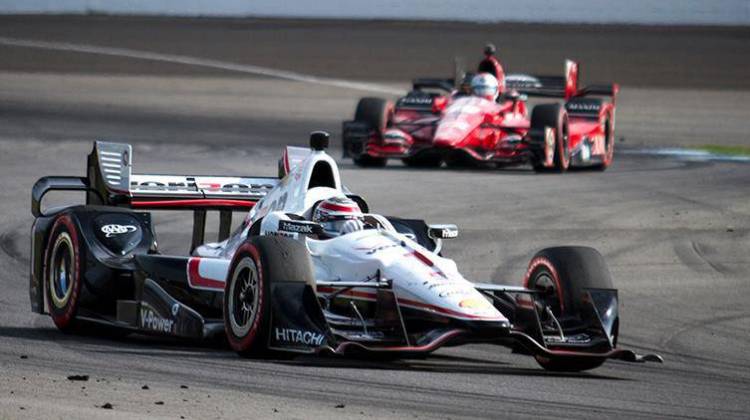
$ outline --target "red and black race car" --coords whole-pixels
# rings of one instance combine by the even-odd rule
[[[449,166],[492,164],[499,166],[529,163],[535,170],[564,172],[571,166],[604,170],[612,163],[614,151],[615,99],[619,88],[617,84],[600,84],[578,87],[578,64],[569,60],[565,62],[565,76],[535,76],[523,74],[505,74],[501,64],[495,55],[495,47],[491,44],[486,47],[476,72],[452,79],[416,79],[410,92],[393,103],[385,99],[370,97],[360,99],[353,120],[343,122],[343,143],[344,157],[351,157],[358,166],[384,166],[389,158],[400,158],[408,166],[439,167],[444,162]],[[496,101],[474,96],[468,87],[475,74],[490,74],[498,81],[498,93]],[[534,105],[529,116],[527,98],[532,97],[560,98],[555,102]]]

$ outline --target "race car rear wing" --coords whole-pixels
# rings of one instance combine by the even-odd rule
[[[608,96],[613,97],[613,103],[620,88],[617,84],[595,84],[579,88],[579,68],[578,63],[570,60],[566,60],[565,65],[565,76],[538,76],[523,74],[507,74],[505,77],[506,89],[511,90],[515,90],[520,93],[529,96],[562,98],[569,100],[575,97],[580,97],[596,95],[599,96]]]
[[[269,177],[132,174],[132,147],[127,144],[96,141],[92,151],[88,156],[86,177],[49,176],[39,179],[32,188],[31,212],[36,218],[48,215],[42,209],[42,200],[49,191],[86,191],[86,205],[98,205],[128,207],[135,209],[162,210],[194,210],[194,242],[201,242],[205,228],[206,210],[220,211],[219,241],[228,237],[231,226],[231,212],[236,211],[247,211],[279,183],[279,178]]]
[[[419,78],[412,81],[412,86],[413,90],[434,89],[438,89],[450,93],[455,89],[455,79],[427,78]]]

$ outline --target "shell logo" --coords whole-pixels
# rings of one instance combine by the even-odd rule
[[[489,307],[490,303],[486,299],[480,298],[468,298],[470,299],[465,299],[459,302],[459,307],[469,309],[483,309]]]

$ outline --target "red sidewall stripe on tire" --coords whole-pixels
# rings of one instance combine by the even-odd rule
[[[71,239],[73,247],[74,273],[71,295],[66,303],[66,307],[62,315],[52,308],[52,303],[48,301],[48,310],[55,324],[59,328],[65,328],[71,323],[76,311],[78,302],[78,298],[80,291],[81,276],[80,269],[80,251],[77,233],[74,223],[69,215],[62,215],[56,220],[51,232],[55,233],[61,225],[65,226]],[[54,242],[51,237],[48,243],[45,258],[45,269],[44,273],[45,279],[45,287],[48,293],[53,293],[50,289],[52,279],[49,277],[50,261],[52,249],[54,246]]]
[[[250,329],[245,337],[236,337],[231,328],[231,324],[228,317],[234,314],[225,313],[225,328],[228,340],[232,348],[236,351],[244,351],[249,349],[253,343],[258,331],[263,315],[264,285],[265,280],[259,251],[253,244],[247,243],[240,246],[237,250],[233,261],[231,267],[234,267],[240,260],[245,252],[249,253],[256,265],[258,277],[258,304],[256,308],[257,314]],[[234,298],[229,293],[231,283],[234,273],[231,269],[228,274],[225,291],[225,300]],[[230,305],[225,304],[226,311]]]
[[[548,269],[556,286],[556,290],[560,304],[561,311],[564,310],[563,292],[561,286],[558,273],[551,261],[545,257],[535,257],[530,263],[524,277],[523,284],[524,288],[528,288],[532,273],[540,266],[543,266]]]

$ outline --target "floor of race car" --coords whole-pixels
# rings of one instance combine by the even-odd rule
[[[497,171],[409,170],[397,162],[381,170],[360,170],[347,161],[340,163],[345,184],[368,199],[373,211],[459,225],[460,239],[446,243],[445,251],[471,280],[518,283],[533,252],[545,246],[568,244],[593,245],[604,254],[621,295],[621,345],[665,356],[664,365],[611,362],[587,374],[546,373],[530,358],[499,347],[479,345],[442,349],[427,359],[382,362],[306,357],[289,360],[248,361],[217,345],[139,337],[118,340],[60,334],[49,318],[30,313],[28,301],[29,191],[39,176],[83,174],[86,156],[95,137],[134,142],[134,166],[142,172],[274,175],[282,144],[305,145],[308,131],[322,127],[338,135],[341,120],[349,117],[363,92],[119,57],[0,46],[0,56],[15,58],[0,65],[0,342],[0,418],[209,418],[230,417],[330,418],[332,412],[350,418],[576,417],[743,418],[750,409],[745,390],[750,386],[750,312],[746,302],[750,292],[750,202],[747,195],[750,167],[747,163],[679,159],[624,152],[645,147],[718,143],[748,145],[748,86],[743,74],[694,62],[691,74],[676,72],[671,66],[687,54],[709,54],[747,68],[747,43],[746,31],[684,29],[644,52],[632,61],[609,52],[610,64],[584,65],[585,76],[622,77],[623,91],[617,113],[618,150],[613,167],[603,173],[577,171],[562,175],[536,175],[527,167]],[[326,58],[319,46],[297,66],[286,56],[274,62],[270,53],[231,55],[237,47],[213,48],[221,40],[265,38],[263,30],[235,24],[145,20],[133,25],[153,31],[149,49],[355,79],[351,65]],[[121,20],[83,26],[68,18],[15,20],[0,17],[0,36],[138,48]],[[428,24],[399,29],[415,63],[460,52],[474,56],[488,37],[503,35],[503,29],[457,27],[459,40],[481,44],[470,49],[449,44],[444,51],[428,40],[435,31]],[[536,45],[545,41],[545,34],[581,44],[580,56],[591,62],[602,49],[632,51],[630,41],[617,43],[624,28],[601,33],[597,42],[557,27],[537,29]],[[156,227],[163,251],[181,252],[190,234],[190,214],[159,213]],[[306,23],[275,42],[286,51],[304,46],[303,31],[314,45],[353,28],[343,24],[336,30]],[[393,55],[393,72],[377,67],[373,78],[390,90],[426,70],[421,65],[407,66],[407,57]],[[559,57],[537,58],[496,41],[508,55],[530,60],[538,71],[553,72]],[[388,25],[373,23],[351,40],[354,46],[371,44]],[[645,28],[638,32],[642,40],[661,38],[660,31]],[[198,27],[209,43],[194,37],[178,43],[181,34],[192,34]],[[332,155],[340,157],[339,140],[334,137]],[[68,380],[69,375],[88,375],[88,381]],[[258,26],[267,29],[281,23],[265,22]],[[647,74],[638,85],[636,74]]]

